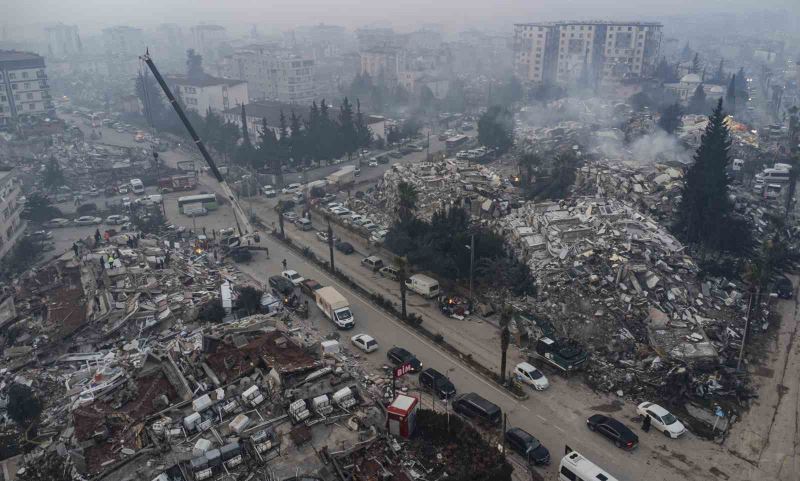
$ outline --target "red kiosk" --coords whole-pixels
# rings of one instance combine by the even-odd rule
[[[406,438],[410,437],[414,430],[415,426],[416,412],[419,406],[419,400],[415,397],[399,394],[387,409],[388,419],[388,427],[390,434]]]

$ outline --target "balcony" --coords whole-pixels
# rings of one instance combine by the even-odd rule
[[[37,74],[37,78],[42,79],[47,79],[47,76],[45,72],[43,71],[38,71]]]

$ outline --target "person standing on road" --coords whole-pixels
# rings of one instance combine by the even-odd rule
[[[283,269],[286,270],[287,268],[287,263],[286,259],[283,259],[282,262]]]
[[[642,430],[645,432],[649,432],[651,425],[651,419],[649,415],[645,415],[644,418],[642,425]]]

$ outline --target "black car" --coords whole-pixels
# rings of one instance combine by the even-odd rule
[[[793,287],[792,283],[790,279],[782,276],[777,279],[775,283],[775,290],[780,298],[787,299],[791,299],[793,295]]]
[[[500,407],[477,394],[473,392],[459,395],[453,400],[452,405],[454,412],[461,415],[492,426],[498,426],[502,418],[502,411]]]
[[[294,284],[288,279],[278,275],[274,275],[276,276],[271,276],[268,280],[269,285],[274,289],[280,293],[286,295],[291,295],[294,291]]]
[[[387,351],[387,357],[396,367],[407,362],[411,365],[411,372],[419,372],[422,368],[421,362],[410,352],[403,348],[394,346]]]
[[[353,246],[350,243],[342,241],[340,241],[335,244],[336,249],[340,251],[345,254],[351,254],[355,251]]]
[[[550,455],[548,449],[543,446],[539,440],[529,433],[519,428],[511,428],[505,434],[506,441],[510,447],[527,461],[537,464],[549,464],[550,460]]]
[[[595,414],[587,419],[587,425],[590,430],[598,432],[614,442],[617,447],[626,450],[633,450],[638,444],[638,436],[622,423],[613,418],[600,414]]]
[[[419,382],[422,387],[426,389],[434,392],[442,399],[452,399],[456,394],[456,390],[452,382],[443,374],[432,368],[427,368],[419,374]]]

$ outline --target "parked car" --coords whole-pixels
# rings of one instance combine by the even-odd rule
[[[327,231],[316,231],[316,236],[321,242],[328,243],[328,235]],[[334,243],[338,240],[334,235]]]
[[[362,259],[361,264],[369,269],[374,272],[380,270],[384,265],[383,260],[376,256],[370,256]]]
[[[500,424],[502,417],[502,411],[497,405],[473,392],[459,395],[454,400],[452,404],[454,411],[458,414],[481,421],[490,425],[495,426]]]
[[[314,292],[319,289],[323,287],[320,283],[315,280],[311,279],[305,279],[300,285],[301,291],[311,297],[314,297]]]
[[[270,198],[275,197],[276,197],[277,193],[272,185],[266,185],[262,187],[262,192],[265,196]]]
[[[396,367],[407,362],[411,365],[411,372],[419,372],[422,368],[422,363],[409,351],[401,347],[394,346],[387,351],[387,357]]]
[[[280,191],[284,194],[294,194],[300,191],[301,187],[301,184],[297,183],[292,183],[287,186]]]
[[[443,374],[432,368],[428,368],[419,373],[419,383],[423,388],[433,392],[441,399],[452,399],[456,394],[456,389],[452,382]]]
[[[353,246],[350,243],[342,241],[340,241],[335,244],[336,249],[347,255],[351,254],[355,251]]]
[[[373,159],[368,162],[368,167],[376,167],[379,165],[377,160]]]
[[[102,223],[102,218],[93,216],[82,216],[75,219],[74,222],[77,225],[83,226],[90,225],[96,225]]]
[[[514,370],[514,376],[520,381],[531,386],[537,390],[543,390],[549,387],[549,382],[542,372],[532,365],[526,362],[522,362],[517,364]]]
[[[353,345],[354,345],[363,351],[369,353],[376,351],[378,348],[378,344],[376,340],[371,336],[367,334],[358,334],[351,337],[351,341]]]
[[[321,202],[326,204],[332,202],[336,199],[336,195],[334,194],[326,194],[321,198]]]
[[[291,211],[286,211],[288,212],[283,212],[282,215],[284,219],[285,220],[291,223],[294,223],[299,217],[295,212]]]
[[[774,284],[774,288],[779,297],[785,299],[791,299],[793,295],[793,291],[794,289],[791,280],[785,276],[781,276],[776,280]]]
[[[294,284],[288,279],[279,275],[274,275],[276,276],[271,276],[268,280],[270,287],[273,288],[280,293],[286,295],[292,294],[294,291]]]
[[[327,209],[330,211],[331,211],[335,208],[340,208],[344,206],[339,202],[331,201],[326,204]]]
[[[42,242],[53,238],[53,235],[51,231],[43,230],[37,231],[26,233],[26,237],[31,240],[37,242]]]
[[[510,428],[505,434],[506,441],[510,448],[521,456],[528,462],[540,465],[545,465],[550,463],[550,454],[548,449],[542,445],[539,440],[529,433],[519,428]]]
[[[386,266],[379,269],[379,274],[384,277],[394,281],[397,281],[399,278],[399,270],[392,266]]]
[[[673,439],[679,437],[687,432],[686,428],[677,418],[664,408],[656,404],[648,402],[643,402],[637,406],[637,412],[642,416],[649,416],[651,419],[651,426],[660,431],[666,436]]]
[[[108,216],[105,220],[105,224],[116,225],[120,225],[130,221],[129,217],[122,215],[115,214]]]
[[[638,436],[632,432],[629,428],[619,421],[603,414],[595,414],[587,419],[587,425],[589,430],[597,432],[609,439],[619,448],[627,450],[633,450],[638,444]]]
[[[281,273],[282,276],[292,282],[293,286],[299,286],[306,279],[299,274],[299,273],[294,270],[286,270]]]

